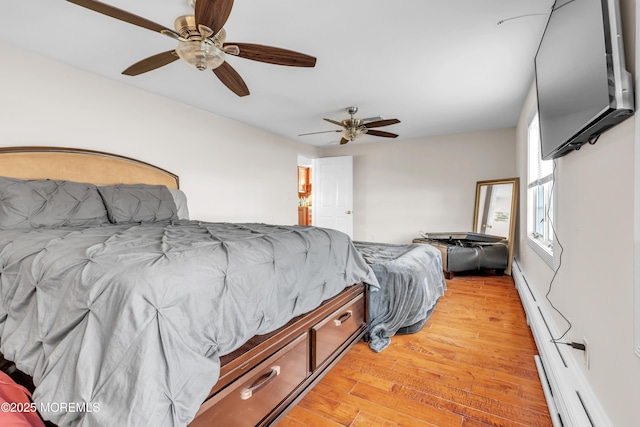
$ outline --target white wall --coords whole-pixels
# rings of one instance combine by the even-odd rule
[[[406,243],[417,236],[418,231],[450,231],[469,230],[472,224],[476,181],[514,176],[514,129],[509,129],[438,137],[386,144],[355,144],[323,150],[283,138],[137,89],[0,43],[0,54],[3,60],[0,70],[0,146],[37,145],[75,147],[111,152],[143,160],[172,171],[180,176],[182,189],[187,193],[192,217],[205,220],[254,221],[289,224],[297,222],[297,166],[299,154],[311,159],[323,151],[323,156],[354,155],[355,235],[356,239]]]
[[[482,180],[515,177],[516,173],[515,162],[515,129],[502,129],[498,130],[441,136],[396,142],[352,144],[323,148],[322,157],[350,155],[354,156],[354,239],[394,243],[407,243],[419,236],[418,231],[432,232],[471,231],[475,205],[476,182]]]
[[[556,228],[558,239],[564,248],[562,263],[549,295],[551,301],[573,324],[564,340],[581,342],[584,337],[588,340],[591,360],[589,369],[583,362],[583,352],[576,350],[572,352],[613,426],[635,426],[640,418],[640,359],[634,353],[634,244],[633,240],[634,220],[634,159],[635,119],[629,119],[603,134],[595,145],[588,145],[557,160],[556,201]],[[554,272],[526,245],[526,221],[520,221],[520,233],[519,258],[530,285],[534,285],[541,295],[546,295]],[[523,109],[517,128],[517,161],[522,193],[526,190],[527,123],[535,108],[535,92],[532,88]],[[628,29],[635,28],[635,1],[621,0],[627,55],[627,69],[634,70],[635,32]],[[564,331],[568,325],[545,300],[558,330]],[[526,197],[522,197],[520,207],[522,212],[527,209]]]
[[[302,154],[313,158],[317,152],[315,147],[300,143],[136,89],[132,87],[64,65],[0,43],[0,98],[0,146],[35,145],[73,147],[112,152],[146,161],[178,174],[181,181],[181,187],[188,195],[192,218],[240,222],[257,221],[284,224],[297,224],[297,155]]]

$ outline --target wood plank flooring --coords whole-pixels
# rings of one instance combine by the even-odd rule
[[[379,354],[372,351],[361,341],[278,423],[278,427],[324,426],[377,427],[403,426],[412,427],[432,426],[443,427],[454,426],[475,427],[498,426],[552,426],[533,357],[537,352],[512,277],[483,276],[456,276],[447,282],[448,289],[438,304],[434,313],[422,330],[416,334],[393,337],[391,345]]]

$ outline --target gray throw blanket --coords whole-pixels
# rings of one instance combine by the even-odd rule
[[[441,255],[437,249],[429,245],[419,244],[401,245],[365,242],[354,242],[358,250],[374,272],[381,287],[380,292],[371,292],[369,297],[370,303],[370,314],[369,345],[372,350],[379,352],[383,350],[390,344],[392,336],[400,329],[414,324],[427,318],[446,289],[446,283],[443,275]]]
[[[0,230],[0,351],[20,369],[33,377],[36,388],[33,399],[45,418],[61,426],[185,426],[193,417],[219,376],[219,357],[236,349],[251,337],[277,329],[292,318],[313,309],[348,286],[361,282],[377,286],[376,278],[346,235],[333,230],[310,227],[178,221],[95,226]]]

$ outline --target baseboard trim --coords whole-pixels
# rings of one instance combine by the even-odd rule
[[[608,427],[612,425],[572,354],[569,347],[553,343],[552,338],[560,335],[554,322],[535,286],[530,286],[518,260],[514,257],[512,275],[526,314],[528,322],[539,352],[536,362],[554,427],[586,427],[590,426],[599,427]]]

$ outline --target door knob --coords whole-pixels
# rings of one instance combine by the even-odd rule
[[[345,212],[347,213],[346,214],[350,215],[353,213],[351,212],[353,211],[349,210]]]

